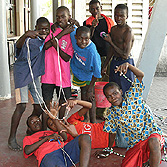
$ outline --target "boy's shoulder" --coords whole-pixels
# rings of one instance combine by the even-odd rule
[[[119,28],[118,30],[118,25],[113,26],[111,29],[111,33],[109,34],[113,35],[115,33],[121,32],[122,35],[122,32],[124,36],[125,35],[131,33],[133,36],[133,31],[131,27],[130,26],[126,24],[125,26],[119,27]]]

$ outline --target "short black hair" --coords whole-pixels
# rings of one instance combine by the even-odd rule
[[[92,0],[89,2],[89,6],[96,3],[99,3],[100,6],[100,1],[96,0]]]
[[[127,5],[123,4],[119,4],[114,8],[117,9],[122,9],[127,11],[127,16],[128,14],[128,9]]]
[[[107,83],[103,88],[103,92],[105,96],[105,90],[109,87],[113,87],[114,86],[118,88],[118,90],[121,90],[121,88],[117,83],[113,82],[111,82]]]
[[[42,23],[46,23],[50,24],[47,18],[43,17],[41,17],[36,20],[36,25],[38,25]]]
[[[30,118],[34,116],[34,115],[31,114],[27,119],[26,123],[27,125],[28,128],[29,126],[29,122]]]
[[[27,128],[26,132],[27,136],[29,136],[33,134],[34,132],[30,130],[29,126],[30,128],[29,123],[30,118],[34,116],[34,115],[31,114],[27,119],[26,123],[28,128]]]
[[[61,10],[66,10],[69,15],[70,15],[70,13],[69,9],[65,6],[61,6],[57,8],[56,11]]]
[[[90,34],[91,33],[89,28],[85,26],[82,26],[78,27],[76,31],[76,35],[80,32],[85,32]]]

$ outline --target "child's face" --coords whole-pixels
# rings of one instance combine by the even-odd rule
[[[36,25],[36,29],[39,33],[39,37],[43,39],[44,39],[49,35],[50,31],[50,24],[48,22],[44,22],[42,23],[38,23],[40,24]]]
[[[122,104],[122,90],[119,90],[117,86],[112,86],[108,87],[105,91],[105,95],[108,101],[114,106],[121,106]]]
[[[77,40],[77,45],[81,48],[83,49],[84,48],[89,44],[90,37],[90,33],[86,32],[80,32],[82,31],[78,32],[75,36],[76,42]]]
[[[63,29],[67,27],[68,23],[69,20],[71,16],[69,14],[67,10],[60,9],[56,11],[56,20],[59,26]]]
[[[99,3],[95,3],[89,6],[89,11],[92,15],[92,16],[96,18],[96,16],[99,17],[101,17],[101,10],[102,8]]]
[[[37,132],[39,131],[42,130],[42,123],[39,117],[37,116],[32,116],[29,120],[28,122],[29,128],[32,130],[30,131]]]
[[[47,121],[47,124],[48,128],[52,130],[53,131],[57,132],[57,128],[55,124],[53,123],[52,119],[49,118]]]
[[[128,19],[127,14],[127,10],[125,9],[121,9],[117,8],[119,9],[115,9],[114,13],[114,17],[115,21],[117,24],[117,25],[121,25],[120,26],[125,24],[126,22],[127,17]]]

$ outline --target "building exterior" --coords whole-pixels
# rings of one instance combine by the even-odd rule
[[[2,23],[0,26],[3,31],[0,32],[0,36],[2,40],[0,43],[1,60],[0,67],[0,71],[7,71],[5,72],[0,72],[0,77],[4,79],[0,83],[0,99],[6,98],[10,98],[10,84],[6,86],[6,82],[10,83],[9,70],[9,66],[14,63],[14,44],[17,39],[21,35],[26,31],[34,28],[35,22],[37,18],[41,16],[40,12],[41,6],[41,0],[8,0],[0,2],[1,10],[1,16],[3,16],[1,22]],[[141,49],[147,30],[148,26],[148,22],[149,0],[104,0],[100,0],[102,7],[102,13],[110,17],[114,20],[114,9],[117,4],[122,3],[127,4],[129,10],[128,19],[127,21],[129,26],[131,26],[135,35],[134,45],[131,52],[135,62],[137,62]],[[53,22],[56,19],[55,14],[56,8],[61,5],[69,6],[70,4],[70,9],[72,17],[79,21],[82,26],[84,20],[90,16],[88,4],[90,0],[50,0],[52,6]],[[161,54],[160,60],[166,63],[166,52],[167,44],[165,41]],[[157,70],[164,71],[161,67],[162,66],[159,62]],[[150,0],[151,2],[151,6],[154,0]],[[4,87],[8,87],[5,90]]]

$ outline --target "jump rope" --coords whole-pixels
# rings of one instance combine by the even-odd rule
[[[43,112],[45,112],[47,115],[48,113],[54,118],[60,120],[62,120],[68,116],[70,110],[69,107],[66,107],[66,109],[65,116],[61,119],[59,119],[57,115],[56,118],[50,111],[47,107],[43,99],[43,97],[41,97],[38,91],[35,83],[34,76],[31,66],[30,51],[29,44],[29,40],[32,38],[28,38],[26,43],[27,49],[28,50],[27,53],[27,58],[30,71],[30,72],[32,79],[33,84],[35,89],[36,95],[37,98],[41,108]],[[63,95],[65,102],[67,102],[67,99],[66,99],[64,91],[62,87],[62,77],[60,63],[59,45],[58,39],[56,37],[55,39],[57,43],[57,47],[58,59],[58,66],[60,74],[60,87],[59,94],[56,104],[57,104],[60,98],[60,95],[62,91]],[[68,153],[64,150],[64,143],[62,147],[61,146],[60,140],[58,138],[59,147],[62,151],[64,156],[65,165],[67,166],[67,161],[65,155],[66,153],[66,155],[69,159],[73,165],[74,166],[76,167],[75,163],[73,161],[70,157]],[[43,102],[45,109],[44,109],[42,105]],[[55,139],[51,139],[50,142],[54,140]],[[42,40],[39,37],[37,38],[40,40]],[[46,108],[47,112],[45,110]],[[42,103],[41,102],[42,100]]]

